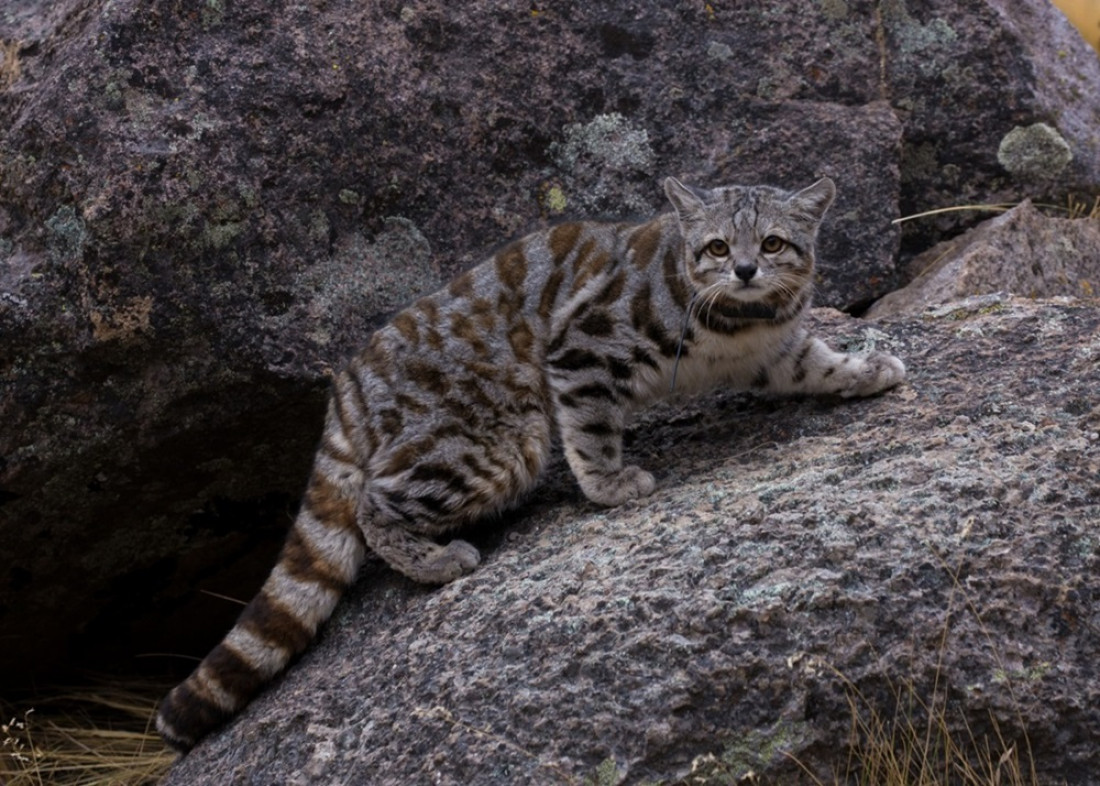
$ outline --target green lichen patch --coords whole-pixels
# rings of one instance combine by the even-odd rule
[[[56,263],[63,260],[79,258],[82,254],[89,237],[84,220],[77,213],[74,207],[70,205],[62,205],[45,223],[48,231],[47,248],[51,261]]]
[[[846,0],[819,0],[819,6],[822,14],[828,19],[835,21],[841,21],[847,19],[849,14],[849,7]]]
[[[426,238],[412,222],[400,217],[387,217],[382,232],[370,239],[356,232],[339,240],[331,258],[314,265],[301,275],[295,286],[307,298],[311,328],[310,339],[321,345],[328,345],[335,334],[374,315],[392,311],[404,305],[420,294],[433,291],[442,285],[438,271],[431,261],[431,248]]]
[[[565,141],[551,145],[550,152],[557,166],[570,173],[582,164],[619,170],[649,171],[655,161],[647,130],[634,127],[621,114],[612,113],[598,116],[586,124],[571,124],[564,129]]]
[[[559,215],[565,211],[568,205],[568,200],[562,187],[560,184],[549,182],[540,187],[539,196],[540,205],[544,213],[551,215]]]
[[[904,0],[886,0],[881,4],[883,20],[891,27],[896,38],[901,55],[910,55],[953,44],[958,38],[957,32],[942,18],[934,18],[926,24],[922,24],[911,15]]]
[[[720,755],[707,754],[696,757],[693,761],[690,775],[674,785],[693,784],[699,786],[723,786],[757,782],[757,773],[778,761],[787,757],[807,736],[807,724],[780,720],[769,728],[751,729],[728,744]]]
[[[1057,130],[1042,122],[1026,126],[1016,126],[1002,139],[997,152],[998,162],[1009,172],[1018,178],[1029,179],[1050,179],[1060,174],[1074,158],[1069,145]]]

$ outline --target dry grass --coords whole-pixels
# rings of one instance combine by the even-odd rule
[[[1067,196],[1065,205],[1045,203],[1032,203],[1038,208],[1052,212],[1059,216],[1074,219],[1086,218],[1095,219],[1100,218],[1100,195],[1085,197],[1071,194]],[[952,206],[925,211],[895,219],[891,223],[900,224],[919,219],[957,212],[985,212],[1004,213],[1016,207],[1021,203],[996,203],[994,204],[976,204]]]
[[[6,89],[14,84],[19,78],[21,74],[21,65],[19,57],[21,42],[16,40],[9,41],[0,39],[0,89]]]
[[[176,755],[162,743],[153,726],[155,701],[162,691],[159,686],[137,684],[127,688],[106,687],[68,692],[36,700],[33,707],[15,707],[7,703],[0,703],[4,721],[0,729],[0,783],[4,786],[136,786],[155,783],[168,770]]]
[[[948,711],[946,697],[936,685],[927,699],[909,680],[893,684],[894,711],[883,714],[850,682],[845,681],[851,717],[847,759],[843,773],[835,776],[833,784],[858,784],[865,786],[1035,786],[1039,783],[1025,737],[1022,753],[1017,743],[1005,739],[995,718],[990,716],[993,734],[975,734],[963,720],[961,730]],[[818,786],[826,786],[807,771]]]
[[[944,679],[944,659],[950,648],[950,621],[960,614],[972,615],[995,654],[998,650],[974,603],[942,555],[934,555],[953,581],[938,648],[939,656],[931,689],[921,690],[909,678],[889,682],[893,709],[885,713],[845,676],[823,663],[845,686],[850,719],[847,759],[843,772],[838,771],[833,780],[834,786],[857,784],[861,786],[1038,786],[1039,782],[1026,729],[1020,740],[1007,740],[995,715],[989,714],[991,732],[976,734],[966,719],[951,711]],[[1010,678],[1001,683],[1015,706],[1019,707]],[[826,786],[799,762],[816,786]],[[1018,708],[1014,719],[1019,727],[1027,729]],[[995,664],[997,673],[1010,674],[998,658]]]

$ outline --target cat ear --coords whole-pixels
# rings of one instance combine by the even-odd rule
[[[685,185],[673,177],[667,177],[664,182],[664,188],[666,195],[676,211],[681,224],[694,222],[702,219],[704,208],[704,202],[695,190]]]
[[[813,184],[789,197],[788,202],[794,209],[816,224],[820,222],[835,198],[836,190],[834,182],[829,177],[824,177]]]

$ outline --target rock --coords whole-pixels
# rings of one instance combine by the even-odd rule
[[[909,112],[903,144],[901,215],[906,216],[937,208],[966,204],[1011,202],[1054,195],[1059,203],[1068,190],[1092,189],[1100,182],[1100,126],[1097,103],[1083,98],[1100,76],[1100,61],[1088,47],[1081,47],[1080,35],[1049,2],[1001,0],[961,5],[947,0],[916,4],[902,0],[881,3],[887,58],[884,64],[893,108]],[[932,220],[906,223],[901,246],[910,256],[976,222],[972,214],[949,213]]]
[[[892,718],[895,702],[945,700],[954,739],[991,743],[994,758],[1010,745],[1032,754],[1041,783],[1092,784],[1100,767],[1100,675],[1094,665],[1100,641],[1100,550],[1093,526],[1100,518],[1100,307],[1066,300],[1000,298],[959,301],[938,314],[868,324],[821,309],[822,330],[847,349],[889,348],[908,362],[911,382],[877,399],[776,401],[722,393],[652,412],[637,429],[630,453],[659,473],[659,490],[643,502],[607,511],[584,502],[563,467],[523,510],[481,537],[485,560],[475,573],[433,592],[414,587],[373,562],[313,649],[234,723],[180,760],[164,784],[345,782],[467,784],[581,782],[603,770],[610,783],[670,782],[702,762],[717,762],[726,784],[755,772],[762,783],[792,783],[804,766],[825,782],[845,766],[849,733],[848,684],[882,718]]]
[[[1038,123],[1025,127],[1016,126],[1002,139],[997,152],[998,162],[1012,175],[1030,179],[1053,178],[1062,174],[1073,159],[1072,150],[1063,137],[1055,130],[1045,123]]]
[[[918,314],[924,309],[974,295],[1009,292],[1028,297],[1051,297],[1060,295],[1090,298],[1100,294],[1100,218],[1053,218],[1043,214],[1028,201],[1000,216],[985,222],[961,236],[937,245],[914,259],[908,267],[917,275],[906,287],[888,294],[873,305],[865,315],[872,318],[895,314]]]
[[[198,594],[201,589],[242,597],[254,590],[293,511],[319,429],[327,376],[393,308],[452,276],[510,237],[567,216],[648,212],[661,206],[660,178],[671,173],[699,183],[756,179],[794,187],[828,173],[841,194],[822,236],[820,302],[837,306],[866,303],[897,285],[898,215],[961,200],[1020,199],[1052,184],[1032,179],[1028,144],[1010,146],[1013,175],[996,158],[1011,130],[1045,124],[1070,150],[1055,186],[1099,183],[1100,63],[1047,0],[886,3],[857,0],[759,6],[660,2],[604,6],[571,1],[507,8],[485,2],[282,7],[250,0],[182,8],[166,0],[27,0],[0,12],[0,537],[5,545],[0,563],[0,685],[62,666],[135,668],[135,653],[193,651],[219,634],[234,611]],[[909,232],[906,254],[958,228],[957,219],[938,219]]]

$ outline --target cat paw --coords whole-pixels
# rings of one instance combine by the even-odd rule
[[[875,352],[863,358],[863,365],[859,375],[857,384],[851,389],[843,393],[843,397],[866,396],[875,394],[895,386],[902,382],[905,378],[906,370],[901,360],[887,353],[881,352]]]
[[[476,547],[465,541],[457,539],[437,548],[435,552],[417,564],[409,577],[419,582],[435,584],[445,584],[473,571],[480,562],[480,554]]]
[[[582,490],[589,499],[598,504],[608,506],[616,506],[633,499],[646,496],[652,493],[656,485],[654,475],[636,466],[628,466],[617,472],[602,474],[591,473],[581,481]]]

